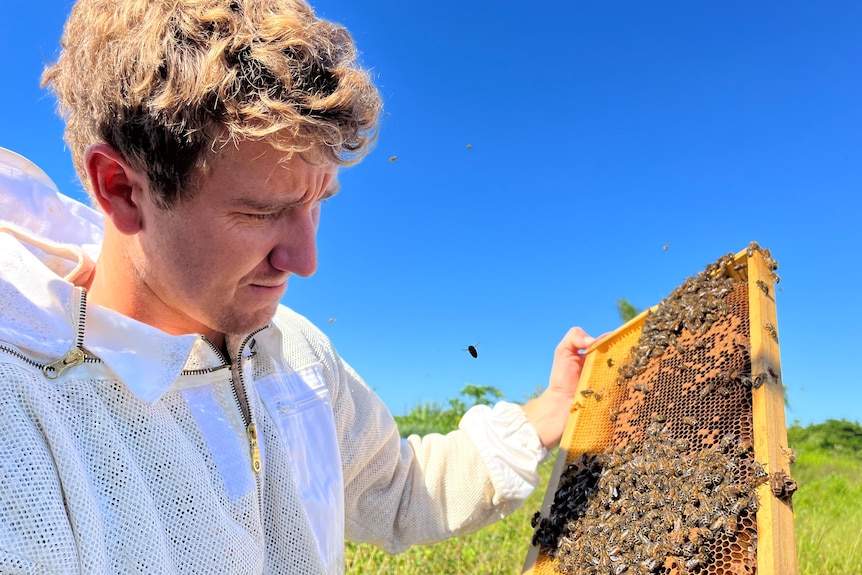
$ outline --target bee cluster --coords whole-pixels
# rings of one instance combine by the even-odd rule
[[[753,490],[767,480],[767,474],[748,457],[749,448],[728,435],[713,449],[689,453],[688,440],[667,438],[661,423],[651,425],[641,452],[625,447],[614,452],[582,456],[568,467],[563,474],[548,519],[537,513],[533,518],[533,544],[546,548],[549,556],[557,560],[557,570],[566,575],[649,574],[672,569],[680,575],[699,572],[715,560],[714,542],[736,540],[741,526],[751,524],[759,502]],[[753,467],[749,479],[739,480],[738,468],[747,465]]]
[[[751,390],[768,383],[779,384],[778,375],[769,367],[765,373],[752,374],[746,262],[728,254],[687,279],[645,317],[639,337],[622,361],[603,360],[593,369],[606,373],[607,384],[588,382],[595,391],[583,396],[579,422],[580,433],[589,433],[590,425],[600,435],[609,437],[604,450],[589,452],[570,462],[562,474],[547,518],[538,513],[533,517],[534,543],[554,561],[557,572],[573,575],[626,575],[753,574],[756,568],[756,487],[769,481],[773,494],[788,501],[796,485],[788,476],[768,475],[754,458]],[[748,256],[759,250],[777,282],[777,263],[756,244],[750,245]],[[610,425],[610,434],[600,433]]]

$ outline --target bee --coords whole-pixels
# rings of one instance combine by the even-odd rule
[[[607,361],[607,365],[610,369],[614,364],[614,362],[613,358],[608,358]]]
[[[688,559],[685,563],[685,568],[689,570],[693,570],[706,564],[708,559],[702,554],[695,554],[692,558]]]
[[[708,382],[702,387],[700,391],[700,395],[701,397],[705,397],[711,393],[715,390],[715,384],[711,382]]]
[[[756,494],[752,494],[749,498],[747,502],[747,509],[755,513],[759,510],[759,500]]]
[[[767,297],[769,297],[769,289],[767,284],[762,280],[758,279],[756,283],[756,284]]]
[[[469,150],[473,148],[472,144],[468,143],[465,147]]]
[[[789,497],[792,496],[798,488],[798,483],[791,477],[785,474],[784,481],[784,492],[788,498]]]
[[[640,383],[636,383],[631,386],[637,391],[639,391],[646,394],[649,391],[647,386],[644,384]]]
[[[594,394],[595,393],[594,390],[590,389],[585,389],[580,391],[581,395],[585,397],[588,397]]]
[[[780,446],[780,449],[787,458],[790,465],[796,462],[797,453],[792,449],[793,448]]]
[[[752,383],[752,387],[756,389],[763,385],[767,379],[767,373],[760,373],[754,377],[754,379]]]
[[[762,465],[757,461],[752,462],[752,468],[754,472],[754,475],[751,481],[753,487],[758,487],[769,481],[770,475],[765,470]]]
[[[602,397],[603,399],[603,394],[598,392],[595,392],[593,396],[596,401],[601,401]]]
[[[611,422],[616,421],[619,415],[620,411],[619,409],[610,408],[608,411],[609,419]]]
[[[732,446],[736,439],[735,435],[732,433],[728,433],[721,438],[720,443],[720,447],[724,450],[728,450]]]
[[[778,337],[776,327],[771,322],[767,322],[764,326],[766,330],[773,339],[777,342],[778,342]]]
[[[771,366],[767,370],[769,374],[772,377],[773,381],[777,383],[779,381],[779,377],[778,375]]]
[[[751,242],[747,250],[747,256],[752,258],[754,254],[754,250],[758,250],[760,249],[759,245],[755,242]]]
[[[709,526],[710,531],[717,531],[723,528],[727,525],[728,516],[721,514],[714,518],[712,522]]]
[[[726,520],[724,527],[724,531],[726,535],[731,536],[737,531],[738,527],[738,522],[737,517],[729,516]]]
[[[390,156],[388,161],[391,163],[397,161],[398,157],[395,155],[391,156]]]
[[[477,348],[479,344],[480,343],[477,343],[473,345],[469,345],[462,351],[467,351],[473,358],[477,358],[478,357],[478,353]]]
[[[693,427],[697,425],[698,421],[696,417],[690,416],[685,416],[682,418],[682,422],[686,425]]]

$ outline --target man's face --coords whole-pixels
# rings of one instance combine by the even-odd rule
[[[213,162],[193,197],[167,210],[154,206],[147,193],[141,193],[143,227],[139,233],[134,268],[138,276],[138,297],[143,298],[146,317],[141,319],[170,333],[201,333],[218,343],[222,334],[242,334],[263,326],[272,318],[290,275],[309,276],[316,270],[316,236],[321,202],[338,190],[337,166],[330,164],[319,166],[308,164],[297,156],[282,162],[282,154],[264,143],[242,142],[238,148],[226,147]]]

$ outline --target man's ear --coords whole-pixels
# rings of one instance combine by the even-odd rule
[[[108,144],[93,144],[84,151],[84,164],[89,177],[92,192],[101,209],[112,222],[119,232],[130,235],[138,232],[142,228],[143,216],[139,202],[144,193],[149,193],[147,177],[131,167],[122,155]]]

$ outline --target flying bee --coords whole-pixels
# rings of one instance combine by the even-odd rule
[[[393,155],[394,156],[390,156],[388,161],[391,163],[392,163],[398,160],[397,156]]]
[[[479,345],[478,341],[477,343],[473,345],[469,345],[462,351],[467,351],[473,358],[477,358],[478,357],[478,353],[477,348]]]

